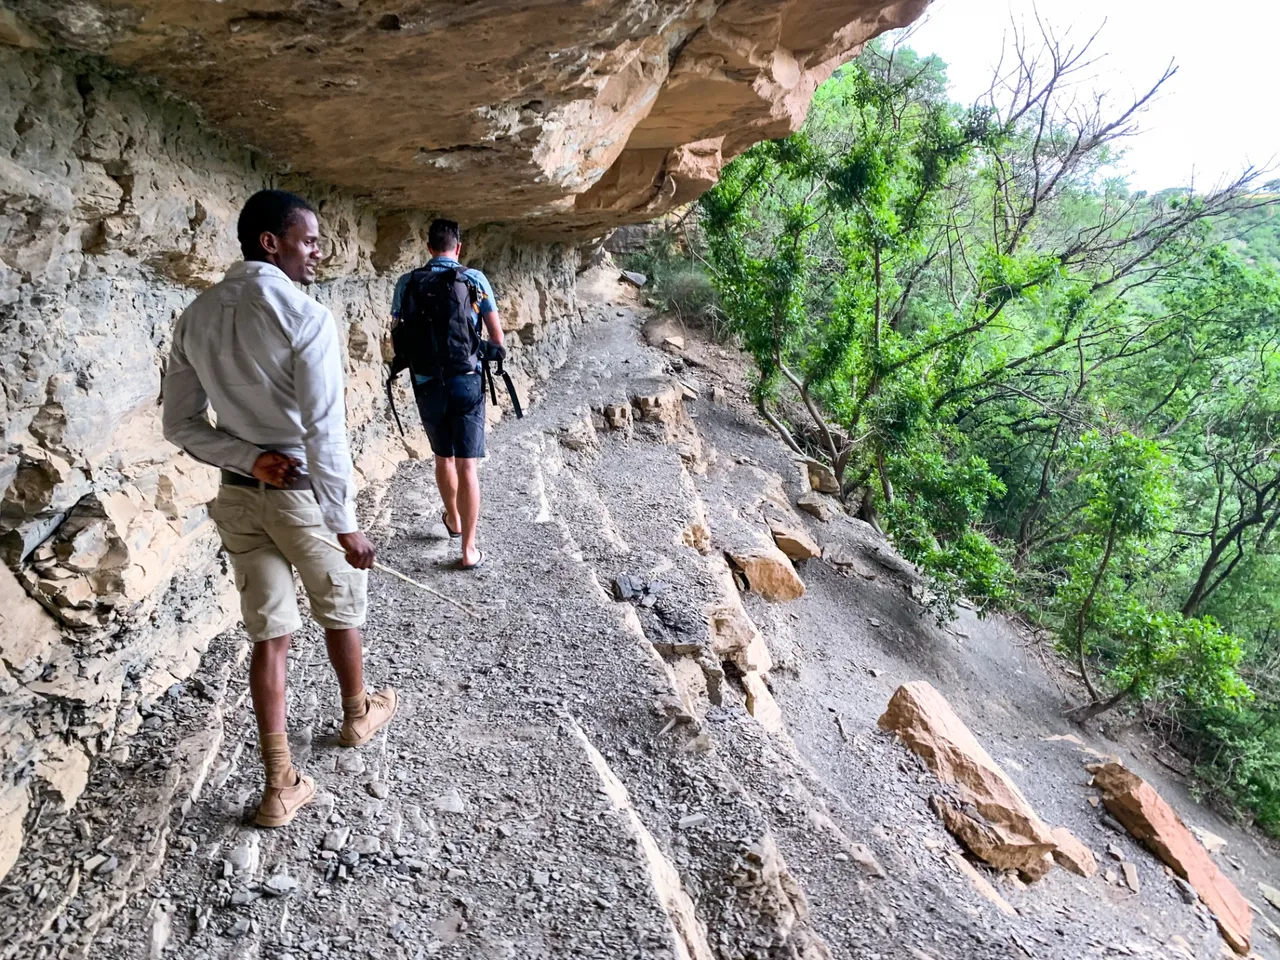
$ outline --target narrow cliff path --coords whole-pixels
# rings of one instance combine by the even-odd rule
[[[100,763],[73,815],[44,810],[0,900],[3,957],[368,958],[933,958],[1215,957],[1222,946],[1210,920],[1184,903],[1162,868],[1127,837],[1108,832],[1091,806],[1080,749],[1060,740],[1063,697],[1026,641],[1007,623],[962,617],[943,629],[913,598],[915,574],[864,526],[834,511],[826,521],[786,514],[822,545],[826,559],[800,563],[806,595],[783,603],[739,592],[724,551],[750,552],[772,510],[788,511],[801,491],[794,463],[748,413],[741,364],[726,350],[691,340],[673,353],[646,344],[643,313],[623,290],[596,283],[596,322],[524,420],[498,424],[483,469],[485,567],[471,574],[449,569],[457,551],[443,535],[429,464],[407,464],[369,515],[383,561],[476,608],[475,620],[391,578],[374,574],[366,659],[369,684],[399,687],[403,712],[385,734],[357,752],[336,746],[337,693],[318,632],[308,627],[292,652],[289,703],[295,757],[318,781],[320,800],[287,829],[263,832],[248,824],[261,784],[241,634],[220,637],[195,678],[152,705],[128,760]],[[933,681],[1049,822],[1066,825],[1099,854],[1115,843],[1140,867],[1141,892],[1056,871],[1030,888],[986,874],[1015,913],[1001,912],[954,863],[957,847],[928,808],[933,778],[874,723],[899,682]],[[1277,881],[1251,840],[1197,810],[1197,821],[1229,838],[1237,884],[1254,900],[1253,879]],[[1143,769],[1185,814],[1190,801]],[[1255,939],[1262,956],[1274,948],[1260,920]]]

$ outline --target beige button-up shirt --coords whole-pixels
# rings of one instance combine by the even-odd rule
[[[355,487],[345,425],[344,376],[334,320],[330,311],[300,291],[279,268],[265,262],[245,261],[232,266],[223,280],[198,296],[177,321],[163,384],[163,425],[166,438],[199,460],[249,476],[254,462],[263,450],[276,450],[302,460],[327,527],[336,534],[358,530],[354,509]],[[210,406],[216,415],[216,427],[207,416]]]

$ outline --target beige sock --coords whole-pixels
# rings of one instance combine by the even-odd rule
[[[362,690],[360,693],[351,697],[343,697],[342,702],[343,714],[344,720],[350,720],[357,719],[364,716],[367,712],[367,692]]]
[[[268,787],[284,787],[293,786],[296,781],[294,774],[287,733],[268,733],[260,735],[260,746],[262,758],[266,773],[266,782]]]

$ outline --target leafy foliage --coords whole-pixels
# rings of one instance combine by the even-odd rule
[[[994,77],[989,97],[967,108],[947,101],[944,65],[904,48],[873,44],[819,90],[804,129],[784,140],[756,145],[732,163],[699,204],[707,266],[727,325],[754,361],[756,407],[794,452],[830,465],[852,510],[883,528],[931,580],[940,616],[963,594],[988,609],[1015,604],[1054,628],[1062,649],[1075,658],[1089,697],[1075,713],[1082,720],[1126,704],[1165,725],[1193,752],[1206,779],[1280,830],[1280,556],[1274,537],[1280,522],[1280,281],[1275,270],[1274,184],[1258,189],[1254,170],[1211,192],[1134,193],[1113,171],[1114,160],[1145,106],[1173,71],[1128,103],[1077,95],[1072,84],[1091,64],[1090,44],[1066,48],[1046,30],[1036,43],[1018,35],[1013,66]]]

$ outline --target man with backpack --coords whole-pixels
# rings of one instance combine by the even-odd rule
[[[315,782],[293,766],[286,729],[287,656],[292,634],[301,628],[294,581],[295,569],[309,597],[311,617],[324,629],[327,653],[338,680],[344,713],[338,741],[349,748],[364,744],[392,719],[399,701],[392,687],[370,695],[364,685],[361,629],[365,620],[367,570],[374,565],[375,549],[358,527],[354,507],[355,485],[345,426],[343,368],[333,314],[294,286],[313,283],[322,253],[317,216],[303,198],[280,190],[262,190],[248,199],[238,219],[238,237],[245,260],[230,267],[224,279],[199,295],[178,319],[163,382],[163,427],[165,437],[193,457],[221,469],[221,486],[209,510],[232,562],[246,630],[252,642],[250,685],[267,784],[254,821],[264,827],[285,826],[316,794]],[[335,536],[340,550],[319,541]]]
[[[460,261],[461,239],[457,222],[436,218],[429,227],[428,246],[431,257],[427,264],[400,277],[393,294],[392,313],[398,324],[392,334],[398,361],[393,363],[393,376],[398,363],[407,363],[411,373],[416,401],[435,459],[435,477],[444,504],[443,523],[451,538],[461,539],[462,554],[459,569],[472,570],[484,563],[485,555],[475,542],[481,500],[477,464],[485,454],[484,361],[501,359],[505,354],[503,333],[491,284],[481,271],[463,267]],[[487,343],[482,336],[482,327],[490,334]]]

